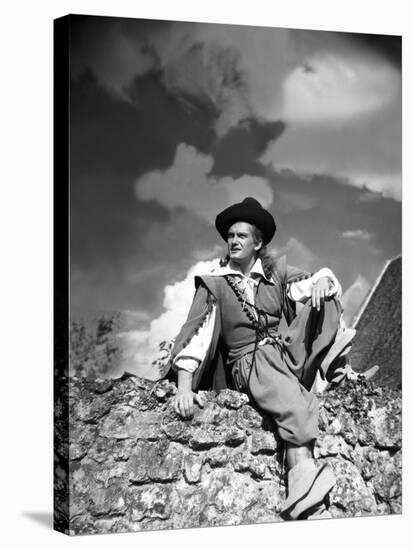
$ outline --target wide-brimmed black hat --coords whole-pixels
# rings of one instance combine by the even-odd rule
[[[268,244],[274,236],[276,229],[276,224],[272,215],[266,210],[265,210],[257,200],[251,197],[247,197],[241,202],[233,205],[227,208],[216,216],[215,225],[218,231],[224,240],[227,240],[227,234],[230,227],[235,223],[240,221],[249,223],[256,226],[263,232],[264,244]]]

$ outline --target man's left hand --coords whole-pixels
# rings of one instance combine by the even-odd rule
[[[319,312],[321,306],[324,302],[325,298],[329,295],[329,277],[322,277],[313,285],[311,298],[312,302],[312,307],[317,309]]]

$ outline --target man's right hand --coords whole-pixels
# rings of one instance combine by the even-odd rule
[[[174,399],[174,408],[176,412],[184,418],[190,418],[193,416],[194,406],[195,401],[202,408],[204,404],[203,398],[199,395],[190,390],[181,390],[179,389]]]

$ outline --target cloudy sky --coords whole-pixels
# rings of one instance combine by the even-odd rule
[[[387,260],[401,252],[401,43],[398,37],[254,27],[72,16],[70,41],[71,67],[70,159],[71,193],[71,317],[89,319],[101,312],[122,311],[127,322],[123,337],[129,349],[127,369],[142,372],[159,339],[175,335],[192,297],[193,273],[207,271],[224,251],[224,244],[214,228],[214,218],[222,208],[252,195],[273,213],[279,229],[271,246],[276,253],[286,252],[289,263],[314,271],[326,265],[335,271],[345,291],[346,318],[350,319]]]

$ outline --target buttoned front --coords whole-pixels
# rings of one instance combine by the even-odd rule
[[[232,276],[243,299],[243,308],[239,308],[237,304],[228,307],[234,311],[225,311],[222,315],[222,320],[226,315],[235,316],[240,313],[240,319],[244,319],[244,310],[247,302],[269,312],[277,318],[270,328],[275,331],[280,316],[282,299],[280,289],[272,277],[267,278],[264,272],[261,260],[258,258],[247,277],[236,265],[229,264],[223,267],[219,267],[213,270],[209,275],[218,278],[228,276]],[[175,356],[175,366],[193,373],[203,361],[210,343],[216,318],[216,308],[212,308],[200,327],[183,350]],[[340,295],[341,291],[339,283],[331,270],[324,267],[312,276],[295,268],[290,268],[291,283],[287,287],[287,293],[289,298],[295,302],[306,301],[310,295],[313,283],[323,276],[329,277],[332,286],[330,296],[334,294]],[[242,337],[235,346],[236,352],[232,352],[231,356],[236,356],[241,348],[253,342],[255,337],[247,339]],[[257,319],[257,312],[251,307],[252,315]],[[230,330],[227,325],[224,333],[229,334]],[[228,337],[229,346],[232,339]],[[254,304],[256,298],[258,303]]]

